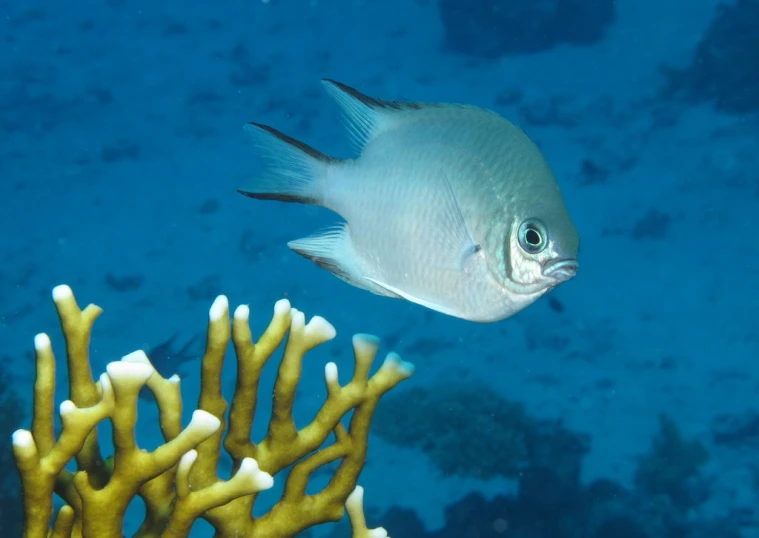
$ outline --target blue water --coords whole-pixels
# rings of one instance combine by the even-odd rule
[[[456,400],[456,387],[486,386],[522,405],[535,420],[555,420],[590,439],[578,482],[562,492],[550,481],[534,486],[557,498],[542,503],[524,498],[525,483],[514,477],[443,473],[434,463],[426,435],[441,428],[414,414],[411,395],[405,404],[418,427],[418,446],[398,446],[386,435],[372,434],[368,462],[361,478],[371,525],[385,525],[392,536],[512,536],[520,538],[642,536],[759,536],[759,410],[759,318],[756,314],[759,278],[759,43],[755,31],[759,2],[747,0],[713,43],[719,0],[665,2],[618,0],[609,19],[606,2],[589,2],[542,25],[561,2],[526,2],[523,28],[484,0],[333,0],[203,3],[115,0],[60,3],[0,1],[0,354],[25,409],[31,405],[33,335],[49,332],[60,358],[65,353],[49,292],[58,284],[70,284],[82,306],[93,301],[105,309],[93,335],[92,358],[95,372],[135,349],[149,350],[177,334],[176,349],[204,332],[208,309],[217,294],[227,294],[232,305],[249,304],[255,333],[266,325],[274,302],[285,296],[308,316],[322,315],[339,330],[336,339],[308,356],[297,400],[297,423],[306,424],[324,400],[323,365],[334,360],[345,383],[352,368],[351,334],[371,332],[417,367],[414,377],[395,390],[449,390],[451,412],[467,403]],[[261,166],[241,126],[250,121],[268,124],[335,157],[353,155],[339,113],[318,82],[328,76],[375,97],[399,100],[462,102],[493,109],[519,125],[539,144],[555,172],[582,240],[579,275],[512,319],[488,325],[474,324],[355,289],[288,250],[285,244],[335,222],[335,216],[320,208],[249,200],[236,192]],[[711,457],[678,484],[689,500],[681,507],[671,492],[648,489],[634,478],[660,427],[660,414],[671,417],[685,441],[699,441]],[[200,339],[188,346],[188,361],[181,365],[187,418],[199,390]],[[149,448],[159,442],[154,408],[141,401],[139,442]],[[476,432],[482,457],[500,451],[498,426]],[[683,447],[654,471],[666,474],[689,454]],[[138,528],[140,507],[135,506],[124,533]],[[256,434],[263,434],[269,404],[263,401]],[[192,536],[211,536],[210,526],[199,522]],[[235,382],[232,368],[224,380],[230,397]],[[4,430],[28,426],[29,414]],[[347,537],[347,528],[317,530]],[[685,70],[681,77],[667,75],[671,67]],[[18,513],[0,513],[12,525]],[[665,91],[674,78],[677,92]]]

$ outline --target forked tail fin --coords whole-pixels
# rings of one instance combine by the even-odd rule
[[[255,123],[250,123],[245,126],[245,131],[251,135],[262,152],[262,156],[269,164],[266,170],[247,187],[239,190],[242,195],[257,199],[299,203],[314,205],[321,205],[323,200],[323,189],[328,167],[339,160],[326,155],[313,148],[266,125]]]

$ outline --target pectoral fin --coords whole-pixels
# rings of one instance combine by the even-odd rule
[[[441,171],[440,179],[443,196],[438,211],[426,228],[428,244],[433,251],[438,253],[437,257],[438,262],[434,264],[438,268],[449,271],[466,271],[468,262],[481,251],[481,247],[473,238],[467,225],[462,211],[447,175]]]

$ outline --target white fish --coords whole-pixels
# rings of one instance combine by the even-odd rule
[[[262,124],[246,124],[271,166],[241,193],[252,198],[320,205],[337,213],[346,221],[317,235],[289,242],[288,247],[351,284],[381,295],[405,299],[445,314],[477,322],[490,322],[504,319],[522,310],[549,290],[576,275],[579,239],[551,170],[537,146],[515,125],[493,112],[467,105],[386,101],[372,98],[336,81],[323,80],[326,89],[342,108],[360,156],[354,159],[338,160]]]

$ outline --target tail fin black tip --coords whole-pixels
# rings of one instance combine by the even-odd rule
[[[293,194],[283,193],[261,192],[243,191],[245,190],[238,189],[237,191],[241,194],[247,197],[259,200],[271,200],[292,203],[297,203],[313,205],[318,205],[319,201],[316,199],[309,197],[298,196]]]
[[[267,125],[255,122],[250,122],[245,125],[246,130],[250,131],[253,128],[260,129],[284,143],[297,149],[314,159],[323,163],[329,163],[337,160],[296,139],[285,134]]]

